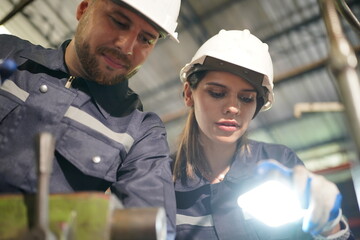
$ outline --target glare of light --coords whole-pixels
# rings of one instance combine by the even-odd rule
[[[294,191],[287,185],[275,180],[271,180],[266,182],[255,188],[245,193],[238,198],[238,205],[246,212],[267,225],[272,227],[276,227],[299,220],[299,219],[303,218],[305,210],[301,208],[300,203]]]
[[[0,34],[11,34],[9,30],[7,29],[2,25],[0,25]]]

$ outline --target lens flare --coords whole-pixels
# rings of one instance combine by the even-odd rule
[[[289,188],[291,187],[276,180],[272,180],[266,182],[255,188],[245,193],[238,198],[238,205],[245,212],[267,225],[272,227],[276,227],[299,220],[304,216],[305,210],[301,208],[300,202],[297,197],[295,192]]]

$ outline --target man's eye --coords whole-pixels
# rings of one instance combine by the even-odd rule
[[[156,40],[152,38],[149,38],[145,36],[142,36],[140,37],[142,42],[146,44],[151,45],[155,44]]]
[[[127,24],[114,18],[111,18],[114,23],[118,26],[122,28],[123,28],[123,29],[128,27]]]
[[[215,98],[221,98],[225,96],[225,93],[222,92],[208,91],[210,95],[211,96]]]

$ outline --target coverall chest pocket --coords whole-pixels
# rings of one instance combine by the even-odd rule
[[[108,144],[103,141],[73,127],[69,127],[57,145],[56,150],[83,173],[87,175],[103,179],[112,182],[116,182],[116,172],[121,162],[120,157],[120,150]]]

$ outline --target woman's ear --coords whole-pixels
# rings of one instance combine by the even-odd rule
[[[184,88],[183,92],[184,96],[184,101],[186,105],[186,106],[191,107],[194,105],[193,97],[192,92],[192,90],[188,82],[185,82],[184,84]]]

